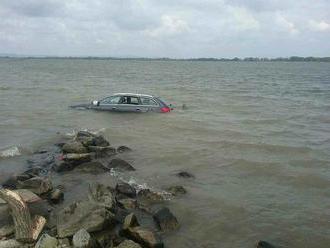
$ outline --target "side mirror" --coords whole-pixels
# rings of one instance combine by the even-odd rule
[[[92,105],[97,106],[99,106],[100,102],[96,100],[94,100],[93,102],[92,100]]]

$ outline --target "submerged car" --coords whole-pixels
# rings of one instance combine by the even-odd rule
[[[81,105],[73,106],[74,107],[85,107],[89,109],[101,110],[121,112],[155,112],[166,113],[171,111],[171,105],[167,105],[161,100],[157,97],[149,95],[142,94],[124,93],[118,93],[100,100],[96,100],[92,101],[89,105],[85,106]]]

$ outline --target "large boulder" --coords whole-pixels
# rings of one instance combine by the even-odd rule
[[[97,174],[101,174],[109,171],[110,169],[106,167],[101,163],[97,161],[93,161],[89,162],[86,162],[79,165],[75,167],[74,171],[76,171],[80,173]]]
[[[140,244],[144,247],[153,248],[163,248],[164,246],[162,241],[158,234],[148,229],[146,229],[138,226],[136,227],[132,227],[127,229],[126,234],[128,237],[129,238],[136,242]]]
[[[164,207],[160,209],[152,216],[157,224],[162,231],[169,231],[177,229],[179,226],[179,224],[176,218],[167,207]]]
[[[119,158],[115,158],[111,160],[108,166],[110,168],[111,168],[121,171],[135,171],[135,168],[127,162],[126,161]]]
[[[129,240],[125,240],[117,246],[114,248],[142,248],[139,244],[134,242],[135,241]]]
[[[20,188],[28,189],[29,190],[36,194],[40,195],[48,192],[52,190],[53,187],[51,181],[46,177],[34,177],[24,181],[18,181],[18,183],[17,187]]]
[[[116,189],[117,193],[125,195],[129,197],[136,197],[136,191],[134,187],[129,184],[124,182],[121,182],[116,185]]]
[[[73,246],[75,248],[92,248],[93,243],[92,238],[88,232],[84,229],[80,229],[79,231],[75,233],[72,240]]]
[[[111,188],[102,184],[96,183],[91,183],[93,184],[89,184],[89,199],[96,202],[98,204],[105,207],[106,209],[110,210],[114,210],[115,208],[115,202],[112,190]]]
[[[88,152],[87,148],[80,142],[74,141],[75,142],[66,143],[62,148],[63,153],[78,153],[76,154],[86,153]]]
[[[35,246],[35,248],[57,248],[58,242],[58,240],[56,238],[52,237],[51,236],[47,234],[43,234],[39,239]]]
[[[110,144],[104,137],[100,135],[96,135],[89,132],[83,131],[79,131],[76,136],[75,139],[77,141],[82,143],[85,147],[94,146],[99,146],[106,147],[110,145]]]
[[[69,237],[75,234],[79,230],[83,228],[89,232],[100,231],[109,224],[111,219],[113,218],[113,214],[104,207],[92,201],[82,201],[80,202],[76,202],[65,208],[60,211],[57,215],[57,233],[60,238]]]

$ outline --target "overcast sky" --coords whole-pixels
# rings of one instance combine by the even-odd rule
[[[124,56],[185,58],[194,57],[245,57],[249,56],[272,57],[297,55],[302,56],[330,56],[330,0],[147,0],[0,0],[0,53],[8,53],[30,55],[83,56]]]

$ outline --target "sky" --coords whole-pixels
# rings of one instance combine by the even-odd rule
[[[0,54],[68,56],[157,57],[186,58],[209,57],[223,58],[247,57],[330,56],[330,0],[192,0],[0,0]]]

